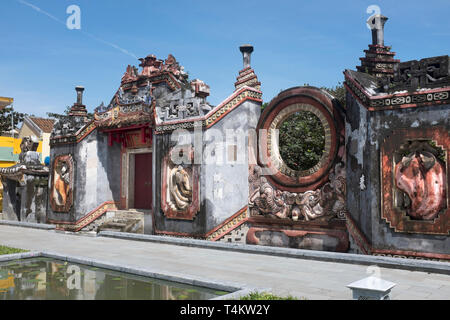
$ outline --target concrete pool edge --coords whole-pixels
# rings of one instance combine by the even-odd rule
[[[100,231],[97,236],[128,240],[143,241],[200,248],[230,251],[277,256],[283,257],[331,262],[364,265],[376,265],[380,267],[384,267],[414,271],[429,272],[450,275],[450,263],[446,262],[421,260],[357,254],[320,251],[286,248],[230,243],[224,243],[193,239],[153,235],[148,235],[107,231]]]
[[[162,280],[188,285],[196,286],[219,291],[230,292],[228,294],[210,299],[211,300],[232,300],[247,295],[251,292],[270,292],[270,289],[265,289],[250,287],[246,285],[230,282],[218,281],[200,277],[195,277],[178,273],[161,272],[160,270],[155,270],[140,268],[128,265],[119,264],[100,260],[77,256],[61,254],[48,251],[31,251],[29,252],[19,253],[4,255],[0,255],[0,262],[6,262],[15,260],[41,257],[54,259],[73,263],[102,268],[125,273]]]
[[[37,257],[41,257],[42,255],[42,253],[38,251],[28,251],[30,252],[26,252],[10,254],[0,255],[0,262],[5,262],[20,259],[32,258]]]
[[[1,220],[0,221],[0,225],[15,226],[19,227],[36,229],[47,230],[53,230],[57,229],[55,225],[39,223],[23,222],[19,221]]]

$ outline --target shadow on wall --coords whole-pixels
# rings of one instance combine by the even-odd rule
[[[99,132],[97,134],[98,143],[97,152],[99,169],[103,168],[104,172],[104,176],[97,176],[97,180],[92,183],[97,184],[97,181],[104,181],[99,185],[110,189],[98,194],[105,194],[112,195],[112,199],[99,199],[98,203],[108,201],[113,201],[120,204],[121,180],[121,153],[120,146],[116,143],[111,146],[108,146],[107,138],[106,134]],[[98,169],[98,173],[102,172]],[[102,179],[106,177],[106,181]]]

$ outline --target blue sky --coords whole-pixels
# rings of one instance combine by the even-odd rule
[[[269,101],[283,89],[307,83],[317,86],[333,86],[343,81],[343,69],[354,69],[372,37],[364,21],[370,16],[366,11],[368,5],[379,5],[381,13],[389,17],[385,30],[385,43],[392,46],[397,58],[403,61],[441,55],[450,53],[450,0],[406,1],[357,1],[353,0],[327,1],[242,0],[238,1],[188,0],[178,1],[130,0],[124,1],[108,0],[0,0],[0,96],[14,97],[17,111],[43,116],[48,112],[61,112],[75,101],[75,85],[82,85],[86,88],[84,101],[90,112],[103,101],[107,104],[113,95],[128,64],[138,65],[136,58],[152,54],[164,60],[170,52],[185,68],[192,78],[203,79],[211,88],[210,103],[216,105],[233,92],[237,74],[242,67],[242,59],[238,47],[247,42],[256,47],[252,57],[252,65],[261,81],[264,101]],[[81,10],[81,30],[70,30],[64,25],[68,17],[66,10],[69,5],[78,5]]]

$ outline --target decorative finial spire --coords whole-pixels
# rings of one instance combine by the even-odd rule
[[[377,45],[384,46],[384,26],[388,18],[380,14],[377,14],[372,16],[367,20],[367,24],[371,27],[372,33],[372,43],[373,45]]]
[[[76,86],[75,89],[77,93],[77,100],[71,108],[68,115],[78,117],[83,117],[86,121],[87,112],[86,108],[83,104],[83,97],[84,87],[80,86]]]
[[[384,45],[384,26],[388,18],[378,13],[372,16],[367,20],[367,24],[370,28],[372,32],[372,44],[369,44],[369,50],[364,50],[365,54],[365,57],[360,58],[361,62],[361,66],[357,66],[357,70],[360,72],[366,73],[376,77],[381,81],[382,78],[392,78],[394,74],[394,66],[401,61],[394,59],[395,52],[391,52],[391,47]]]
[[[243,70],[239,71],[239,75],[235,84],[236,91],[245,86],[252,87],[258,90],[260,90],[261,83],[259,82],[257,77],[254,71],[250,66],[251,58],[251,54],[254,50],[253,46],[249,44],[246,44],[239,47],[243,55]]]
[[[241,46],[240,47],[240,51],[242,52],[243,56],[243,68],[245,69],[249,67],[250,67],[251,57],[251,53],[252,53],[254,49],[252,45],[248,44],[246,44]]]
[[[84,87],[80,86],[77,86],[75,89],[77,93],[77,103],[75,104],[79,105],[83,105],[82,101],[83,97]]]

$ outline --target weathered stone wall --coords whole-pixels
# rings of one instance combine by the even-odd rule
[[[381,218],[382,202],[380,158],[380,149],[383,142],[394,130],[402,128],[428,128],[436,126],[442,126],[450,129],[450,105],[441,105],[402,109],[379,111],[369,111],[356,100],[351,94],[347,92],[346,148],[347,156],[347,207],[350,214],[361,231],[375,249],[420,251],[447,254],[450,247],[450,237],[443,235],[437,235],[399,232],[395,232],[386,221]]]
[[[18,221],[17,213],[20,212],[20,195],[17,188],[19,185],[18,181],[8,180],[5,179],[3,182],[3,219],[8,220],[14,221]]]
[[[171,134],[154,135],[153,158],[154,167],[153,178],[154,189],[153,194],[155,225],[157,232],[165,232],[179,234],[187,234],[195,236],[202,236],[247,205],[248,199],[248,129],[255,129],[260,113],[260,102],[246,101],[228,114],[211,128],[203,131],[202,140],[203,163],[199,165],[200,201],[200,210],[192,220],[167,219],[161,208],[161,195],[163,158],[176,143],[171,141]],[[242,133],[238,136],[245,142],[241,145],[237,144],[237,161],[233,163],[228,161],[227,147],[221,143],[226,143],[226,131]],[[189,131],[190,141],[194,142],[194,131]],[[223,157],[221,161],[216,159],[221,153]],[[209,162],[204,160],[208,156]]]
[[[47,198],[48,192],[47,186],[45,184],[39,183],[22,186],[16,181],[7,179],[4,183],[3,215],[3,219],[13,221],[18,221],[18,215],[20,215],[20,221],[38,223],[46,223]],[[47,181],[46,177],[42,182]]]
[[[201,194],[203,194],[202,200],[207,217],[207,231],[212,229],[248,204],[248,192],[249,188],[248,181],[249,170],[248,151],[249,130],[255,130],[258,122],[261,111],[259,103],[247,101],[234,110],[210,129],[204,133],[204,141],[203,148],[205,158],[208,152],[218,153],[220,146],[211,147],[211,137],[210,130],[216,130],[222,133],[225,144],[227,133],[236,133],[236,139],[231,141],[228,146],[224,145],[222,149],[223,155],[223,163],[213,161],[209,164],[203,164],[201,172]],[[237,155],[235,163],[232,158],[233,142],[237,142],[236,147]],[[242,139],[240,144],[237,139]]]
[[[52,178],[53,160],[56,156],[60,155],[71,154],[74,160],[74,176],[73,205],[68,213],[58,212],[54,212],[49,205],[48,214],[50,220],[58,221],[73,222],[77,221],[83,217],[88,213],[107,201],[119,201],[120,191],[120,145],[115,144],[109,148],[106,135],[96,130],[77,144],[63,145],[56,145],[51,148],[51,156],[50,179]],[[49,191],[51,188],[51,184],[49,180]]]

